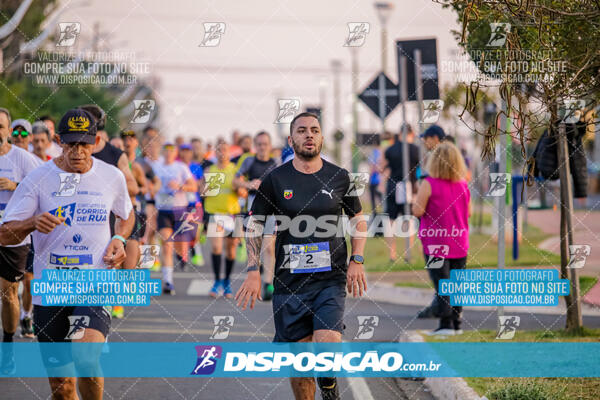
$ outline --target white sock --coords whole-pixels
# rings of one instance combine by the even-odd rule
[[[162,268],[163,276],[163,280],[168,283],[172,284],[173,282],[173,267],[171,266],[163,266]]]

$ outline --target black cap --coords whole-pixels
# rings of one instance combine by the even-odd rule
[[[95,144],[96,132],[97,130],[94,117],[86,111],[82,109],[72,109],[67,111],[61,119],[58,128],[58,132],[62,143],[69,143],[80,142],[90,144]]]
[[[432,137],[436,136],[441,140],[443,140],[446,135],[441,127],[437,125],[431,125],[425,132],[420,135],[422,137]]]

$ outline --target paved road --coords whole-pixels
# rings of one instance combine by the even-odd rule
[[[113,327],[109,342],[131,341],[158,342],[207,342],[213,331],[213,316],[231,316],[235,318],[234,326],[226,341],[271,341],[274,331],[270,303],[261,303],[252,311],[240,312],[231,301],[221,298],[215,301],[207,296],[210,275],[194,273],[176,273],[175,285],[178,291],[176,296],[156,298],[149,307],[127,308],[125,318],[113,321]],[[260,399],[291,399],[292,395],[287,379],[155,378],[151,379],[121,378],[109,378],[106,384],[105,399]],[[348,299],[346,319],[347,330],[344,339],[351,341],[359,328],[357,316],[374,315],[379,317],[379,325],[370,341],[399,341],[406,330],[427,329],[434,327],[436,321],[416,320],[417,307],[395,305],[363,299]],[[435,400],[425,390],[420,381],[385,379],[345,379],[341,380],[342,398],[358,400],[379,399]],[[0,397],[10,399],[48,399],[51,392],[45,379],[28,379],[9,378],[0,380]],[[525,329],[556,329],[565,325],[563,316],[521,314],[521,327]],[[495,329],[495,312],[484,312],[470,311],[465,314],[465,329]],[[600,318],[583,318],[587,326],[600,326]],[[233,285],[237,288],[241,282],[238,277]]]

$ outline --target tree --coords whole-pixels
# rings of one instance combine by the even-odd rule
[[[470,112],[474,109],[477,90],[480,85],[497,87],[501,98],[506,105],[505,109],[498,112],[497,118],[482,131],[472,128],[484,137],[485,142],[482,156],[487,157],[493,155],[496,142],[501,135],[511,135],[519,140],[525,157],[525,144],[535,138],[540,126],[545,127],[558,142],[562,159],[561,176],[561,249],[561,271],[563,279],[569,276],[567,269],[568,255],[567,244],[573,244],[570,220],[570,178],[565,172],[569,166],[564,129],[558,129],[566,117],[578,118],[597,105],[600,99],[600,0],[433,0],[454,10],[462,27],[461,32],[456,32],[462,46],[481,72],[480,78],[473,82],[470,89],[476,95],[469,98],[464,107]],[[580,302],[576,271],[571,269],[571,294],[566,297],[567,307],[567,329],[574,330],[581,328]],[[511,125],[510,130],[501,130],[497,121],[503,114],[507,116],[515,116],[519,123]]]
[[[40,29],[46,19],[56,8],[56,0],[36,0],[29,7],[17,26],[4,38],[0,42],[1,56],[4,68],[0,70],[0,106],[9,109],[14,118],[25,118],[29,120],[36,120],[39,116],[49,114],[57,120],[69,109],[82,104],[94,103],[103,108],[107,114],[106,131],[113,134],[121,129],[120,125],[128,122],[119,116],[124,104],[119,101],[127,86],[122,85],[100,86],[82,84],[69,86],[55,84],[41,85],[36,83],[34,74],[24,73],[24,62],[37,62],[41,57],[46,56],[51,61],[54,50],[48,51],[39,51],[35,54],[21,54],[20,49],[23,44],[32,40],[40,35]],[[0,16],[0,26],[6,25],[19,9],[21,1],[17,0],[3,0]],[[90,63],[83,59],[80,63]]]

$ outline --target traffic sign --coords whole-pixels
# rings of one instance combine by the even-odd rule
[[[398,72],[400,73],[401,66],[400,59],[401,55],[406,56],[407,72],[406,70],[407,92],[408,96],[407,101],[416,101],[417,99],[415,76],[415,62],[414,51],[420,48],[422,57],[421,64],[421,73],[423,96],[423,100],[432,100],[439,99],[438,73],[437,58],[437,49],[436,38],[431,39],[407,40],[396,41],[398,64]]]
[[[381,72],[358,97],[364,103],[369,107],[377,117],[383,120],[388,116],[399,103],[400,99],[399,98],[398,86],[394,83],[382,72]]]

